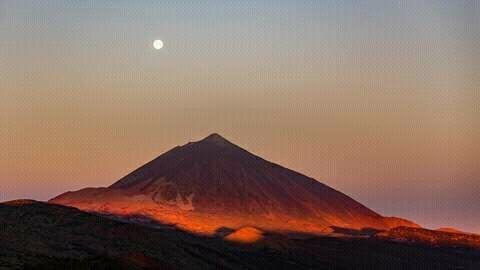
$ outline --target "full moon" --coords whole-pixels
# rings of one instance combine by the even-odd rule
[[[157,50],[159,50],[163,48],[164,44],[162,40],[154,40],[153,45],[153,47]]]

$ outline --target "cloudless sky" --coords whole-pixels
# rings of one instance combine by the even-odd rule
[[[480,68],[480,7],[477,1],[280,1],[42,1],[0,0],[0,201],[21,198],[48,199],[65,191],[90,186],[107,186],[137,167],[175,146],[199,139],[215,132],[254,153],[315,178],[349,195],[382,214],[408,218],[428,227],[452,226],[480,233]],[[166,43],[162,50],[154,50],[151,43],[160,38]]]

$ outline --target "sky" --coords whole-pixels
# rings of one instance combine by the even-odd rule
[[[312,177],[345,193],[383,215],[405,217],[430,228],[450,226],[480,234],[480,120],[480,4],[476,1],[372,1],[232,1],[42,1],[0,0],[0,201],[24,198],[47,200],[63,192],[90,186],[107,186],[141,165],[175,146],[198,140],[214,132],[258,155]],[[164,48],[155,51],[151,43],[156,39],[164,40]]]

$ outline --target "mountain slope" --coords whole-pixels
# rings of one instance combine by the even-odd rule
[[[242,268],[242,262],[234,256],[228,261],[232,255],[225,249],[225,261],[212,259],[218,257],[218,250],[223,250],[222,246],[216,247],[217,243],[189,235],[180,231],[170,230],[158,230],[118,221],[86,213],[73,208],[26,200],[0,203],[0,269],[57,269],[192,269],[196,267],[205,269],[226,268]]]
[[[201,237],[167,227],[152,228],[83,212],[73,208],[26,200],[0,203],[0,269],[49,269],[189,269],[385,269],[385,265],[390,269],[480,269],[480,253],[479,249],[463,248],[433,247],[420,244],[399,243],[373,238],[347,238],[321,237],[305,234],[286,235],[260,231],[254,228],[243,228],[228,235],[225,241],[215,237]],[[245,244],[234,244],[239,240],[251,240],[253,236],[262,236],[258,242]]]
[[[87,211],[104,212],[125,216],[143,215],[164,223],[174,224],[182,228],[194,231],[211,233],[223,227],[235,228],[250,226],[273,230],[318,231],[330,231],[331,226],[360,229],[365,228],[387,229],[401,225],[406,226],[417,226],[409,221],[392,218],[385,218],[345,195],[311,178],[260,158],[237,146],[217,134],[212,134],[202,140],[174,148],[134,171],[107,188],[87,189],[63,194],[51,200],[51,202],[65,205],[74,206]]]

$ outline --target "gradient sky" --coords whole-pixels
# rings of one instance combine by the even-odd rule
[[[106,186],[170,148],[218,132],[235,143],[265,158],[313,177],[349,195],[382,214],[406,217],[428,227],[451,226],[480,233],[480,120],[480,4],[476,1],[245,1],[42,1],[0,0],[0,201],[21,198],[48,199],[65,191],[90,186]],[[165,46],[160,52],[152,49],[152,41],[158,38],[164,40]]]

